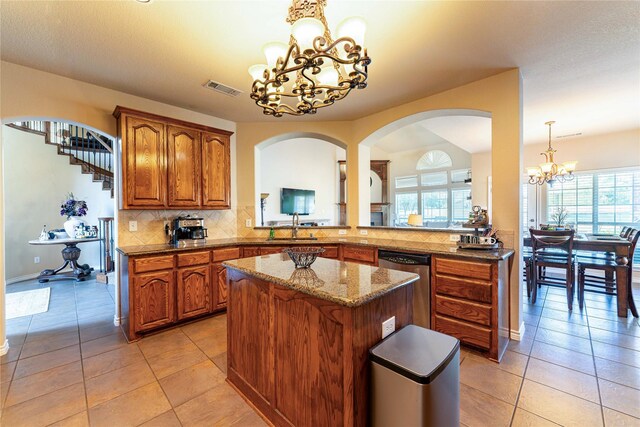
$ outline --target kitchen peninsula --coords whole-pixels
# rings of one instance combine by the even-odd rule
[[[397,329],[412,322],[413,283],[419,278],[416,274],[367,265],[320,258],[309,269],[297,269],[285,253],[223,262],[227,268],[228,380],[239,391],[269,420],[276,425],[367,425],[369,383],[368,366],[368,350],[381,339],[381,323],[394,315]]]

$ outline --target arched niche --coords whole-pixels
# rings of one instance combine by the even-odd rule
[[[312,132],[289,132],[272,137],[255,145],[254,154],[256,226],[284,225],[289,222],[291,217],[280,212],[280,191],[283,187],[315,191],[315,209],[313,213],[300,218],[300,222],[312,222],[330,226],[339,225],[340,212],[346,212],[346,203],[342,200],[345,195],[340,193],[340,176],[339,163],[343,164],[346,160],[346,143],[326,135]]]
[[[459,217],[456,221],[453,212],[453,190],[461,191],[466,188],[457,188],[458,182],[453,176],[461,175],[461,171],[477,169],[479,179],[466,186],[469,193],[474,194],[473,204],[479,204],[485,207],[491,206],[491,202],[488,198],[489,190],[486,177],[491,175],[491,112],[471,109],[439,109],[412,114],[394,121],[372,132],[359,143],[359,162],[364,163],[368,160],[382,158],[390,160],[389,186],[390,218],[394,217],[394,206],[395,200],[394,179],[399,176],[414,175],[416,180],[416,197],[420,197],[421,191],[428,190],[421,184],[421,175],[432,171],[438,171],[446,177],[445,189],[449,193],[447,199],[450,222],[433,222],[432,227],[440,228],[449,224],[461,222]],[[439,145],[421,147],[415,144],[408,144],[407,153],[400,162],[393,154],[387,158],[382,150],[376,151],[376,144],[384,138],[392,134],[396,135],[404,130],[418,127],[423,123],[445,122],[445,118],[462,119],[472,117],[474,122],[484,122],[485,137],[489,144],[478,153],[470,153],[450,143],[442,154],[446,157],[450,156],[454,157],[453,163],[442,164],[430,170],[422,170],[420,159],[432,152],[439,152]],[[359,182],[359,226],[365,226],[371,223],[369,204],[373,202],[369,188],[369,172],[361,169],[358,174]],[[406,139],[417,138],[421,135],[408,133]],[[392,219],[384,225],[393,225]]]

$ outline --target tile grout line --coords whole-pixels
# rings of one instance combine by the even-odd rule
[[[76,309],[76,319],[78,331],[78,335],[81,369],[82,367],[82,382],[84,391],[85,403],[86,418],[89,425],[91,425],[91,422],[89,412],[89,405],[87,393],[87,388],[85,375],[84,360],[82,352],[82,344],[80,330],[80,322],[78,314],[78,296],[76,287],[76,283],[74,280],[74,297]]]
[[[534,335],[532,338],[532,344],[528,354],[527,355],[527,361],[524,370],[522,374],[522,379],[516,398],[514,405],[514,409],[512,415],[511,420],[509,425],[512,426],[515,419],[515,415],[518,408],[519,399],[520,399],[529,363],[531,359],[531,352],[535,343],[535,337],[538,332],[538,326],[542,317],[542,315],[538,316],[538,321],[536,325],[536,330]],[[541,315],[546,302],[546,298],[547,294],[545,292],[545,297],[540,311]],[[538,291],[537,286],[535,291]],[[538,299],[538,297],[535,298]]]
[[[587,315],[586,320],[587,318],[587,324],[589,335],[589,340],[592,353],[592,359],[596,381],[596,385],[598,392],[598,396],[600,404],[600,409],[602,425],[605,426],[604,409],[600,388],[599,380],[598,371],[595,359],[595,352],[593,347],[593,343],[591,335],[590,325],[588,313],[588,308],[585,300],[584,305],[584,310]]]

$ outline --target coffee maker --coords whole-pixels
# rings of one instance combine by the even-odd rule
[[[187,216],[174,218],[171,222],[171,230],[166,230],[170,237],[169,243],[176,246],[196,245],[200,243],[204,243],[207,236],[207,230],[204,226],[204,219],[188,215]]]

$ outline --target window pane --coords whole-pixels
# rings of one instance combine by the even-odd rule
[[[418,212],[418,196],[416,191],[411,193],[396,193],[396,217],[395,221],[396,225],[406,225],[408,218],[409,214],[414,214]]]
[[[444,189],[439,191],[428,191],[422,193],[423,220],[429,222],[448,222],[448,192]]]
[[[421,175],[421,186],[436,186],[447,185],[447,171],[443,172],[431,173]]]
[[[408,176],[406,177],[397,177],[395,180],[395,188],[404,188],[417,187],[418,183],[417,178],[417,176]]]
[[[470,169],[462,169],[460,170],[455,170],[451,171],[451,182],[454,183],[464,183],[467,178],[470,178]]]
[[[452,222],[466,222],[468,219],[469,211],[471,211],[471,189],[451,189],[452,207]]]

